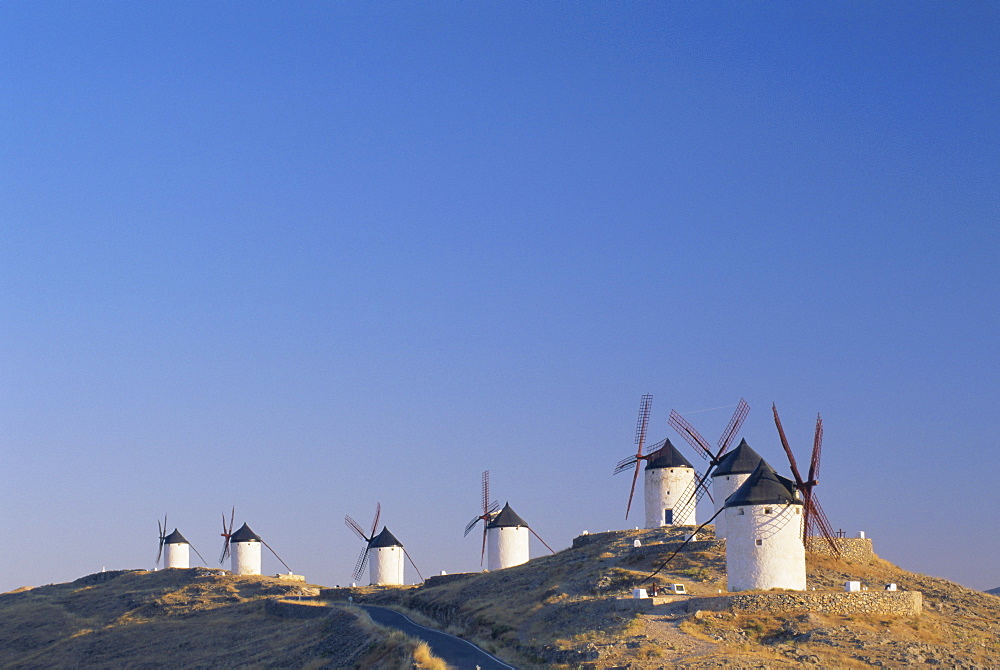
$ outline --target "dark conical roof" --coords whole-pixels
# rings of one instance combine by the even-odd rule
[[[245,522],[238,530],[234,532],[230,538],[230,542],[261,542],[262,540]]]
[[[768,504],[803,504],[796,496],[794,482],[777,474],[766,462],[762,461],[745,482],[731,495],[726,500],[724,506],[729,507]]]
[[[403,546],[395,536],[384,526],[383,530],[370,541],[369,548],[390,547],[396,546],[401,547]]]
[[[509,503],[506,503],[502,510],[491,519],[487,525],[488,528],[509,527],[523,527],[527,528],[528,524],[510,507]]]
[[[712,477],[737,474],[751,474],[761,462],[766,462],[760,455],[747,444],[743,438],[738,446],[723,457],[712,473]]]
[[[645,469],[670,468],[683,467],[694,468],[691,464],[672,444],[669,439],[666,439],[661,447],[656,451],[649,455]]]
[[[163,540],[165,544],[190,544],[179,531],[176,527],[173,532],[166,536]]]

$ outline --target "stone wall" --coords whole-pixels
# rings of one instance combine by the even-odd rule
[[[739,594],[727,596],[730,600],[729,609],[735,613],[816,612],[845,615],[865,614],[878,615],[911,616],[921,615],[922,609],[922,593],[915,591],[864,591],[851,593],[845,592],[778,592],[758,594]]]
[[[874,552],[872,538],[833,538],[840,552],[840,557],[848,560],[866,563],[878,557]],[[806,543],[806,551],[827,555],[833,555],[833,551],[827,541],[821,537],[808,537]]]
[[[890,592],[882,591],[844,592],[789,592],[748,593],[713,596],[662,596],[641,599],[629,598],[619,598],[616,604],[619,609],[650,612],[661,611],[667,612],[725,611],[742,614],[779,614],[809,612],[845,615],[916,616],[922,613],[922,594],[916,591],[908,592],[902,591]]]

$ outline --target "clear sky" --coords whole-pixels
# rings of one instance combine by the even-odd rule
[[[320,584],[347,584],[361,545],[341,521],[346,513],[365,524],[381,500],[384,520],[426,574],[479,569],[479,539],[461,532],[478,510],[480,471],[491,469],[494,497],[510,503],[555,548],[565,548],[579,532],[623,528],[629,480],[610,471],[631,449],[639,397],[654,394],[650,439],[666,437],[697,459],[667,425],[667,415],[749,402],[752,408],[741,437],[787,472],[768,408],[775,401],[801,462],[807,459],[816,412],[823,413],[826,435],[819,496],[834,527],[869,533],[880,555],[905,567],[983,589],[999,586],[1000,351],[1000,5],[985,2],[691,3],[602,2],[238,3],[7,2],[0,4],[0,543],[0,590],[68,580],[105,568],[151,568],[156,555],[156,520],[165,514],[214,565],[221,548],[219,513],[232,507],[299,572]],[[688,415],[713,442],[733,410]]]

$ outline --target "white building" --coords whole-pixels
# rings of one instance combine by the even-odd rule
[[[803,518],[803,503],[798,498],[792,481],[778,475],[767,463],[761,462],[742,485],[725,501],[724,513],[726,517],[726,560],[729,591],[779,589],[806,590],[805,550],[802,539]]]
[[[370,554],[369,558],[370,580],[370,585],[404,585],[404,552],[403,545],[384,526],[382,531],[372,539],[368,547]]]
[[[744,438],[737,447],[725,454],[711,474],[712,482],[712,491],[715,507],[715,512],[719,512],[728,497],[734,493],[750,476],[761,462],[766,462],[759,454],[748,445]],[[724,539],[726,535],[725,513],[721,513],[715,516],[715,534],[718,539]]]
[[[528,525],[507,503],[500,512],[493,516],[487,524],[487,543],[488,569],[492,571],[506,568],[526,563],[529,559],[529,532]]]
[[[164,568],[189,568],[189,559],[190,547],[189,543],[179,531],[176,527],[173,532],[166,536],[163,541],[164,545]]]
[[[245,522],[230,538],[231,564],[231,572],[235,575],[261,575],[261,553],[262,541],[260,537],[250,529]]]
[[[693,467],[668,439],[659,450],[650,455],[645,467],[644,478],[645,528],[677,525],[696,525],[696,504],[694,504],[695,471]],[[677,503],[689,501],[683,510],[675,510]]]

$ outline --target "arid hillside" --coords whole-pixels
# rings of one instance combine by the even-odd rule
[[[375,627],[356,608],[319,606],[312,600],[300,601],[301,593],[315,593],[317,588],[266,577],[220,576],[219,571],[195,568],[157,571],[117,571],[93,574],[69,583],[20,590],[0,595],[0,666],[21,668],[86,667],[226,667],[249,666],[328,668],[370,667],[391,669],[412,666],[415,642]]]
[[[91,575],[69,583],[0,594],[0,667],[222,667],[387,668],[430,667],[415,661],[416,641],[376,627],[350,602],[397,607],[419,622],[465,637],[520,668],[656,668],[795,667],[805,664],[827,667],[903,666],[921,663],[966,668],[995,668],[1000,654],[1000,598],[939,579],[908,572],[874,556],[852,560],[809,554],[809,585],[818,592],[840,593],[845,580],[859,580],[875,592],[888,583],[923,594],[921,614],[893,615],[860,612],[835,614],[798,611],[735,612],[706,606],[726,588],[724,551],[708,532],[694,550],[681,552],[654,581],[661,586],[682,582],[692,598],[641,607],[629,596],[680,543],[683,528],[600,533],[579,539],[573,547],[507,570],[433,577],[421,586],[329,589],[265,577],[236,577],[214,570],[118,571]]]
[[[842,615],[790,612],[743,614],[694,610],[682,601],[645,612],[628,608],[631,589],[642,582],[677,546],[686,531],[681,528],[611,532],[578,539],[577,546],[504,571],[433,578],[420,588],[350,589],[355,600],[399,604],[465,636],[520,667],[648,668],[795,667],[805,663],[833,667],[898,666],[923,662],[958,667],[995,667],[1000,655],[1000,599],[944,580],[908,572],[876,557],[853,561],[810,553],[808,563],[809,585],[818,591],[842,592],[846,580],[860,580],[874,591],[896,582],[898,589],[923,592],[923,612],[918,616],[892,616],[861,613]],[[726,589],[724,550],[707,541],[708,550],[679,553],[655,580],[659,585],[682,582],[693,596],[713,596]],[[331,598],[346,597],[348,590],[323,590]]]

